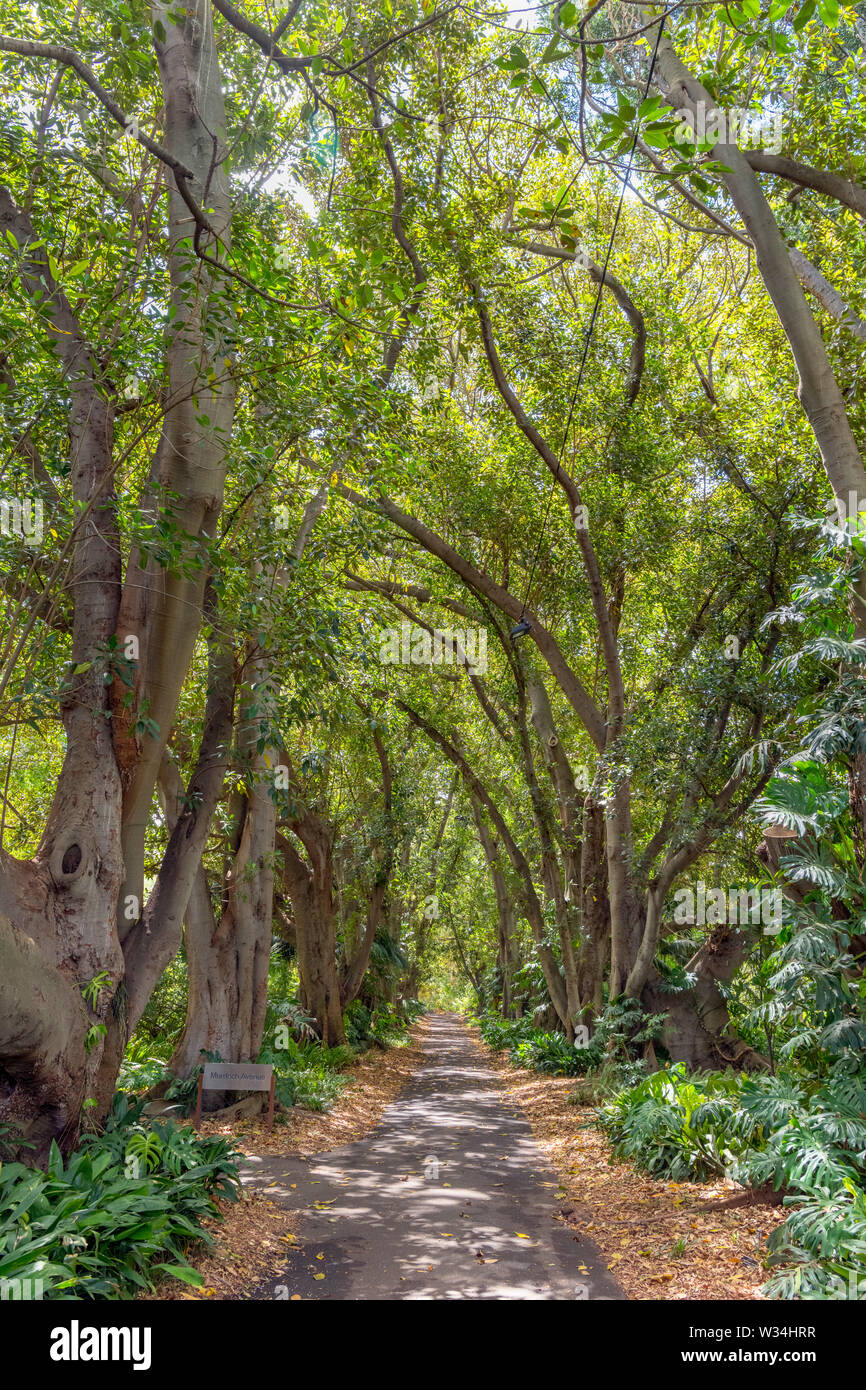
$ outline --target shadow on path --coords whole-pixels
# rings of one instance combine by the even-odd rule
[[[244,1183],[299,1211],[298,1248],[288,1252],[285,1270],[252,1293],[253,1299],[356,1300],[509,1299],[546,1300],[625,1299],[593,1243],[557,1220],[556,1176],[536,1144],[526,1119],[510,1111],[495,1076],[457,1016],[434,1014],[423,1041],[425,1063],[367,1138],[312,1159],[268,1155],[249,1159],[243,1169]]]

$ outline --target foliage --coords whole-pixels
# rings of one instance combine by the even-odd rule
[[[605,1069],[606,1084],[613,1085],[615,1077],[620,1086],[643,1070],[643,1062],[634,1055],[641,1045],[657,1037],[664,1016],[654,1015],[646,1016],[638,1000],[622,998],[609,1002],[598,1019],[591,1038],[579,1036],[575,1044],[569,1044],[562,1032],[546,1032],[533,1026],[531,1018],[505,1019],[494,1013],[484,1013],[473,1017],[486,1043],[495,1051],[508,1050],[511,1061],[516,1065],[552,1075],[584,1075]]]
[[[170,962],[150,997],[136,1029],[135,1040],[145,1042],[150,1056],[161,1055],[168,1060],[185,1023],[188,981],[185,956],[181,950]]]
[[[597,1122],[610,1139],[617,1156],[630,1159],[651,1175],[679,1181],[725,1176],[757,1188],[767,1184],[783,1192],[790,1215],[770,1240],[770,1264],[781,1267],[767,1285],[767,1293],[777,1297],[840,1297],[838,1281],[866,1279],[866,1245],[863,1225],[866,1176],[866,1071],[837,1066],[827,1082],[811,1087],[798,1076],[750,1076],[727,1073],[688,1074],[683,1066],[657,1072],[617,1096],[597,1112]]]
[[[866,414],[862,227],[849,197],[863,195],[862,15],[831,0],[764,7],[678,6],[666,15],[664,41],[719,105],[785,113],[783,168],[817,169],[817,180],[762,174],[761,226],[746,225],[728,170],[648,85],[652,29],[621,6],[535,8],[524,32],[453,5],[351,5],[303,0],[264,54],[251,36],[273,29],[264,0],[168,16],[214,77],[198,95],[225,98],[225,112],[188,143],[209,170],[188,175],[222,229],[173,248],[162,147],[172,143],[163,32],[135,8],[86,0],[74,14],[12,2],[1,60],[3,185],[1,439],[10,494],[45,503],[46,533],[33,551],[2,519],[0,582],[5,630],[0,729],[5,774],[2,849],[35,857],[69,798],[59,798],[98,724],[121,772],[93,889],[109,870],[119,829],[145,820],[129,932],[118,950],[113,888],[96,923],[66,920],[48,955],[81,1010],[88,1075],[113,1059],[110,1034],[123,1027],[126,955],[152,933],[156,963],[183,913],[145,914],[144,883],[157,907],[182,850],[168,811],[138,814],[154,800],[138,754],[176,772],[214,922],[254,879],[276,887],[264,1058],[273,1061],[282,1104],[329,1105],[353,1048],[404,1043],[418,996],[454,1007],[475,996],[483,1036],[522,1067],[580,1078],[575,1098],[614,1096],[604,1113],[621,1150],[658,1172],[730,1173],[783,1185],[801,1205],[786,1227],[802,1267],[856,1254],[862,1167],[854,1085],[866,1046],[866,713],[864,653],[848,611],[866,551],[857,523],[821,526],[816,563],[802,576],[810,535],[792,510],[827,506],[822,457],[856,481]],[[655,997],[687,1008],[696,981],[687,965],[707,942],[701,926],[651,935],[653,887],[685,873],[752,882],[763,822],[790,827],[798,843],[765,871],[791,895],[779,936],[748,942],[745,963],[718,985],[719,1008],[781,1075],[748,1079],[643,1070],[663,1048],[664,1016],[611,994],[640,962]],[[345,982],[375,932],[359,995],[346,1011],[347,1049],[323,1049],[313,1035],[333,1033],[298,1004],[300,920],[288,886],[298,841],[327,886],[329,970]],[[119,1085],[139,1092],[163,1080],[189,1004],[185,947],[155,985],[125,1054]],[[459,620],[492,640],[478,673],[384,660],[382,641],[407,614],[422,635]],[[87,1161],[135,1162],[151,1185],[187,1162],[180,1130],[134,1122],[124,1143],[109,1124]],[[292,790],[269,785],[281,838],[235,875],[234,847],[255,840],[249,744],[292,763]],[[198,752],[221,704],[237,708],[225,785],[205,818]],[[96,519],[106,524],[103,570],[91,554],[100,528],[80,527],[82,422],[100,424]],[[572,953],[598,976],[579,997],[608,1003],[579,1047],[559,994]],[[611,915],[628,904],[627,936],[651,946],[609,981]],[[835,293],[799,298],[787,250],[831,277]],[[198,1070],[166,1090],[181,1111],[192,1108]],[[323,502],[302,556],[292,542],[318,495]],[[91,643],[81,619],[91,598],[108,627]],[[771,228],[784,270],[780,291],[760,228]],[[125,626],[143,637],[136,662],[118,651]],[[545,693],[555,733],[540,734],[538,692]],[[20,869],[20,882],[48,883],[40,860]],[[161,730],[143,692],[162,691]],[[296,830],[315,824],[316,857]],[[185,633],[167,652],[156,635]],[[213,469],[205,508],[198,483]]]
[[[563,1033],[535,1031],[530,1037],[516,1042],[510,1049],[511,1059],[516,1065],[550,1075],[576,1075],[585,1072],[590,1064],[588,1049],[581,1049],[568,1042]]]
[[[167,1121],[143,1122],[143,1104],[118,1095],[102,1134],[87,1136],[80,1149],[64,1158],[54,1144],[46,1170],[29,1168],[20,1163],[4,1164],[0,1170],[0,1280],[28,1281],[48,1299],[129,1298],[142,1289],[151,1289],[158,1274],[167,1272],[191,1284],[201,1284],[201,1277],[187,1264],[186,1253],[192,1243],[212,1240],[201,1223],[218,1214],[216,1198],[235,1200],[239,1193],[238,1154],[227,1139],[204,1139]]]
[[[344,1013],[344,1024],[348,1043],[353,1047],[360,1048],[369,1043],[372,1038],[373,1012],[359,998],[350,1003]]]
[[[0,1125],[0,1155],[14,1154],[23,1148],[32,1148],[33,1144],[21,1132],[18,1126],[8,1121],[2,1121]]]
[[[274,1064],[275,1092],[281,1104],[287,1108],[296,1105],[316,1111],[326,1111],[340,1093],[345,1083],[340,1073],[354,1057],[352,1046],[323,1047],[319,1040],[310,1040],[300,1043],[290,1038],[285,1048],[264,1047],[257,1058],[257,1062]]]
[[[140,1037],[136,1034],[129,1041],[120,1070],[117,1083],[118,1090],[126,1092],[138,1092],[147,1090],[166,1078],[165,1063],[167,1059],[155,1053],[147,1039]]]

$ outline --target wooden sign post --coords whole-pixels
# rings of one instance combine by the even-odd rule
[[[273,1130],[275,1082],[273,1064],[234,1063],[205,1063],[199,1078],[196,1106],[193,1125],[196,1130],[200,1122],[203,1090],[269,1091],[268,1128]]]

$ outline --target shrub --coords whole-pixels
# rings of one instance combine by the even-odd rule
[[[203,1139],[169,1121],[143,1122],[143,1104],[119,1095],[103,1132],[87,1136],[80,1148],[65,1159],[53,1143],[45,1171],[10,1162],[0,1169],[0,1281],[27,1281],[47,1299],[126,1298],[141,1289],[151,1289],[156,1272],[168,1273],[192,1284],[201,1284],[201,1277],[187,1264],[186,1251],[194,1241],[211,1241],[201,1223],[218,1212],[214,1198],[236,1199],[240,1189],[236,1151],[226,1139]]]
[[[188,975],[184,949],[179,952],[169,964],[150,996],[136,1030],[136,1040],[142,1042],[151,1054],[162,1054],[167,1061],[185,1025],[188,987]]]
[[[515,1041],[510,1050],[511,1059],[516,1065],[550,1075],[577,1075],[586,1072],[592,1061],[587,1048],[577,1048],[561,1033],[535,1032],[530,1038]]]
[[[494,1051],[510,1050],[516,1044],[533,1036],[537,1031],[532,1024],[531,1019],[525,1018],[516,1020],[504,1019],[496,1014],[481,1014],[470,1018],[477,1025],[486,1044]]]
[[[372,1012],[360,999],[356,999],[348,1005],[344,1015],[344,1026],[348,1042],[353,1046],[360,1048],[368,1044],[372,1036]]]
[[[609,1138],[617,1155],[634,1161],[638,1167],[654,1175],[678,1181],[686,1179],[700,1180],[724,1174],[734,1159],[735,1150],[730,1147],[726,1127],[716,1131],[699,1123],[694,1115],[712,1099],[727,1095],[738,1083],[734,1074],[710,1073],[688,1077],[683,1066],[678,1065],[643,1078],[630,1089],[622,1092],[597,1112],[597,1121]]]
[[[409,1028],[408,1019],[389,1004],[380,1004],[373,1012],[370,1030],[370,1037],[373,1042],[383,1048],[404,1043],[407,1039]]]
[[[119,1073],[117,1085],[120,1091],[129,1092],[144,1091],[149,1089],[166,1077],[165,1063],[169,1058],[158,1055],[154,1043],[147,1039],[136,1035],[129,1041]]]
[[[615,1152],[656,1176],[680,1180],[726,1175],[748,1186],[770,1185],[784,1192],[789,1216],[770,1239],[770,1264],[778,1268],[765,1290],[772,1297],[849,1298],[851,1288],[866,1290],[866,1178],[866,1072],[837,1067],[826,1082],[816,1087],[800,1078],[717,1073],[688,1076],[682,1065],[653,1074],[597,1111],[597,1122],[610,1138]]]
[[[287,1107],[296,1105],[317,1111],[324,1111],[337,1098],[346,1081],[338,1074],[354,1057],[353,1048],[347,1044],[325,1049],[319,1041],[297,1042],[290,1039],[286,1048],[275,1049],[265,1048],[259,1053],[258,1062],[273,1064],[275,1072],[275,1091],[281,1104]]]

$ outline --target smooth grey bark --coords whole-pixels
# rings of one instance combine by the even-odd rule
[[[696,1069],[718,1069],[730,1066],[746,1070],[767,1070],[770,1063],[732,1031],[727,1005],[721,987],[730,981],[745,958],[748,946],[747,936],[735,928],[720,926],[712,932],[687,963],[685,970],[695,977],[695,984],[687,991],[675,994],[661,990],[655,981],[650,981],[644,989],[643,1001],[648,1012],[662,1012],[666,1015],[662,1039],[672,1058]]]
[[[866,321],[856,315],[840,294],[830,283],[817,267],[799,249],[793,249],[788,253],[801,284],[814,296],[824,309],[845,326],[852,335],[862,342],[866,342]]]
[[[107,977],[89,1021],[106,1025],[106,1037],[83,1056],[74,997],[57,1013],[71,1022],[64,1057],[53,1070],[67,1073],[56,1108],[35,1083],[29,1090],[19,1066],[18,1081],[0,1100],[0,1119],[13,1112],[24,1131],[41,1135],[51,1115],[64,1144],[74,1143],[79,1119],[69,1112],[70,1097],[92,1096],[102,1114],[109,1105],[130,1019],[139,1007],[153,959],[175,938],[194,876],[185,857],[171,850],[149,915],[143,904],[143,847],[158,772],[201,619],[206,566],[194,578],[130,556],[121,595],[122,555],[115,514],[113,441],[116,400],[98,349],[88,341],[52,273],[28,219],[4,190],[0,195],[0,231],[11,230],[21,251],[21,284],[51,325],[69,389],[70,480],[74,512],[71,538],[72,668],[60,700],[68,747],[39,849],[28,864],[0,854],[0,903],[15,929],[3,943],[10,972],[23,934],[44,957],[47,979],[53,968],[76,994],[98,974]],[[203,252],[217,256],[229,246],[229,189],[218,145],[224,138],[223,96],[209,3],[193,0],[179,25],[171,22],[166,5],[154,4],[151,17],[165,28],[165,43],[154,39],[162,85],[168,152],[146,136],[146,146],[172,170],[168,193],[171,297],[176,313],[166,343],[168,386],[164,425],[144,505],[152,509],[171,492],[173,518],[192,539],[186,559],[201,558],[221,505],[233,400],[231,377],[221,367],[227,353],[207,324],[208,308],[218,288],[214,273],[179,243],[195,236]],[[140,653],[131,708],[123,681],[107,686],[104,652],[113,637],[123,646],[128,635],[138,637]],[[116,119],[119,110],[72,51],[45,53],[74,68]],[[0,1068],[18,1036],[16,1019],[0,1014]],[[134,727],[143,707],[160,728],[157,737],[138,739]],[[212,208],[207,230],[203,230],[201,206]],[[129,920],[125,911],[129,898],[138,906]]]
[[[274,906],[274,865],[277,811],[271,791],[278,755],[273,747],[257,750],[261,722],[273,721],[274,705],[269,658],[255,639],[248,639],[243,666],[247,676],[239,709],[234,762],[246,775],[246,788],[233,798],[234,827],[224,865],[219,920],[214,912],[207,877],[199,856],[196,883],[187,914],[186,933],[189,992],[184,1030],[168,1069],[185,1076],[197,1065],[201,1050],[215,1051],[230,1061],[253,1060],[262,1047]],[[314,526],[326,505],[328,489],[323,484],[307,504],[290,555],[299,564]],[[221,642],[222,667],[211,672],[209,688],[226,696],[233,683],[233,652]],[[263,574],[256,561],[251,567],[250,584],[261,587]],[[177,795],[177,782],[169,780],[165,787],[166,801]],[[283,569],[275,577],[282,588],[290,578]]]
[[[124,896],[142,897],[144,841],[161,763],[200,625],[207,568],[202,562],[221,509],[234,407],[234,382],[225,365],[228,350],[208,313],[213,298],[227,283],[212,266],[197,259],[188,246],[193,239],[209,257],[230,252],[231,208],[228,176],[224,169],[225,105],[209,0],[191,0],[181,26],[171,22],[172,6],[153,0],[151,18],[165,33],[164,41],[153,38],[163,90],[165,143],[193,174],[184,189],[202,207],[207,206],[210,231],[199,226],[176,178],[169,183],[169,270],[174,317],[166,337],[168,384],[163,430],[141,511],[154,515],[164,507],[185,537],[183,563],[168,571],[149,557],[143,564],[136,548],[130,556],[117,630],[121,645],[129,634],[138,637],[140,656],[135,676],[133,708],[124,707],[125,688],[116,683],[114,709],[115,745],[124,786],[123,815]],[[153,736],[135,733],[136,710],[143,707],[159,731]],[[136,929],[121,916],[121,940]]]
[[[3,1050],[0,1071],[0,1114],[5,1122],[16,1125],[34,1145],[29,1162],[43,1163],[53,1138],[63,1143],[77,1136],[82,1102],[85,1097],[85,1038],[89,1022],[81,992],[67,974],[48,962],[36,943],[0,914],[0,1020]]]
[[[333,850],[330,827],[312,811],[307,810],[288,821],[292,830],[304,846],[306,861],[287,837],[278,831],[277,844],[283,856],[283,878],[293,905],[302,1000],[309,1013],[316,1019],[323,1045],[332,1046],[345,1042],[336,954],[336,933],[333,891]]]
[[[259,769],[259,778],[242,799],[239,840],[227,871],[227,899],[217,919],[204,867],[199,865],[185,920],[189,990],[185,1027],[167,1069],[178,1076],[188,1076],[200,1061],[201,1050],[215,1051],[230,1062],[254,1060],[263,1045],[272,926],[273,850],[274,803]]]
[[[62,687],[60,711],[66,737],[66,750],[40,845],[31,861],[19,861],[0,851],[0,906],[13,928],[4,939],[5,966],[11,977],[33,968],[33,950],[40,952],[61,1017],[76,1019],[75,998],[60,1004],[62,978],[74,993],[103,971],[110,982],[100,993],[92,1022],[109,1023],[112,999],[125,974],[115,915],[122,868],[120,839],[121,783],[112,748],[105,669],[99,653],[114,633],[120,593],[120,556],[112,472],[114,414],[96,365],[97,359],[67,299],[56,283],[31,222],[3,188],[0,192],[0,233],[12,232],[21,250],[21,285],[53,328],[70,393],[70,478],[73,502],[70,587],[73,594],[72,664]],[[73,1140],[78,1127],[69,1110],[72,1097],[86,1095],[97,1077],[102,1049],[98,1044],[84,1056],[84,1034],[71,1027],[63,1057],[54,1056],[49,1067],[57,1087],[56,1104],[46,1092],[47,1072],[38,1085],[21,1058],[19,1022],[14,1012],[0,1011],[0,1068],[17,1079],[0,1094],[0,1120],[12,1115],[25,1137],[33,1132],[42,1147],[52,1116],[65,1143]],[[3,679],[5,686],[30,627],[25,624],[16,650],[10,653]],[[34,1067],[41,1068],[43,1053],[34,1030]],[[45,1018],[46,1036],[53,1035],[51,1021]],[[15,1065],[6,1069],[7,1048]],[[26,958],[15,963],[19,949]]]
[[[845,405],[817,324],[806,301],[784,239],[749,158],[735,145],[718,143],[712,151],[713,157],[731,170],[721,176],[754,244],[758,268],[790,345],[799,376],[798,396],[813,430],[830,484],[837,499],[847,508],[850,492],[866,506],[866,471],[848,419]],[[663,35],[658,46],[657,70],[664,95],[675,109],[687,109],[696,117],[698,101],[704,102],[707,113],[715,109],[715,103],[705,88],[680,59],[670,39]]]
[[[570,896],[566,899],[563,881],[563,872],[554,838],[553,817],[550,806],[536,775],[526,718],[527,698],[525,684],[518,660],[514,667],[518,678],[518,729],[525,779],[529,790],[533,816],[539,841],[542,878],[547,896],[553,905],[560,947],[561,968],[566,997],[566,1017],[564,1024],[568,1041],[574,1041],[574,1027],[580,1004],[574,943],[578,923],[574,920]]]
[[[748,150],[743,152],[745,160],[753,170],[771,174],[828,196],[866,218],[866,188],[831,171],[817,169],[798,160],[760,150]]]
[[[386,842],[381,848],[382,852],[371,891],[367,902],[364,932],[356,950],[347,962],[340,988],[342,1008],[346,1007],[358,995],[369,963],[371,951],[381,919],[394,859],[394,830],[392,798],[393,781],[390,763],[385,745],[380,733],[374,729],[373,738],[381,768]]]

